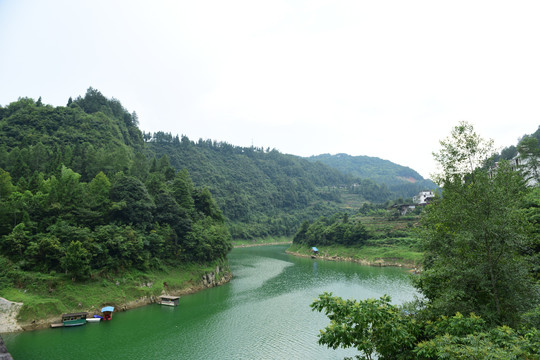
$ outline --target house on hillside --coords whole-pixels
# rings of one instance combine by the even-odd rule
[[[423,191],[422,191],[417,195],[413,197],[413,202],[418,205],[425,205],[430,203],[431,201],[435,196],[432,190],[425,190]]]
[[[538,159],[531,159],[534,160],[520,158],[518,154],[518,156],[514,157],[511,161],[512,168],[521,171],[526,181],[528,186],[538,186],[538,179],[540,179],[540,168],[538,167],[540,160]]]
[[[540,177],[540,169],[538,165],[540,164],[540,158],[535,161],[531,161],[528,159],[523,159],[518,155],[508,161],[512,169],[512,170],[521,172],[528,186],[538,186]],[[500,162],[496,162],[489,170],[491,177],[496,172]]]

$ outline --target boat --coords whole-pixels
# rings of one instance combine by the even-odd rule
[[[98,315],[95,315],[91,318],[87,318],[86,321],[90,323],[96,323],[101,321],[102,319],[102,317]]]
[[[172,306],[178,306],[179,304],[179,297],[177,296],[160,296],[160,303],[161,305]]]
[[[67,327],[78,326],[86,324],[87,317],[88,313],[86,312],[80,312],[82,313],[77,313],[63,314],[62,317],[62,322],[64,327]]]
[[[114,307],[110,306],[106,306],[101,309],[101,311],[103,314],[103,319],[104,321],[113,319],[112,318],[112,314],[114,310]]]

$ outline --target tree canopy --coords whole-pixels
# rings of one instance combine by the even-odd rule
[[[422,217],[420,234],[425,256],[422,272],[412,278],[422,297],[415,302],[400,307],[391,305],[388,297],[360,301],[344,300],[324,293],[311,305],[314,310],[325,312],[331,321],[330,325],[320,333],[319,342],[332,347],[354,347],[361,351],[360,359],[430,359],[456,358],[473,359],[538,359],[540,352],[540,289],[538,281],[538,212],[538,188],[527,187],[521,172],[512,168],[508,162],[501,162],[497,168],[489,169],[484,166],[491,155],[491,142],[482,139],[469,123],[461,123],[453,129],[450,138],[441,141],[442,148],[435,156],[442,171],[437,177],[443,192],[427,207]]]
[[[151,158],[143,154],[145,150],[142,134],[137,127],[136,114],[130,114],[118,100],[105,98],[98,90],[89,88],[85,96],[70,101],[67,107],[52,107],[23,97],[0,111],[0,233],[0,249],[4,260],[23,271],[66,272],[78,280],[94,274],[133,269],[159,268],[162,263],[205,262],[223,259],[231,248],[231,237],[221,212],[208,189],[194,187],[188,171],[178,172],[170,166],[167,155],[157,159],[153,168]]]

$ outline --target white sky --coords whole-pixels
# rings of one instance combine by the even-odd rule
[[[492,138],[499,147],[515,145],[521,135],[534,132],[540,124],[540,1],[402,1],[341,1],[337,0],[281,1],[222,1],[0,0],[0,104],[4,106],[24,95],[54,105],[65,105],[69,97],[83,96],[90,85],[105,95],[119,99],[127,110],[138,112],[141,130],[186,135],[193,140],[208,138],[237,145],[275,148],[285,153],[306,156],[324,153],[377,156],[413,168],[427,178],[436,168],[431,152],[438,150],[438,144],[460,120],[469,121],[483,137]]]

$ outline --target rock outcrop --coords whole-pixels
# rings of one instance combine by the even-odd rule
[[[8,351],[4,343],[2,338],[0,336],[0,360],[13,360],[13,358],[9,352]]]
[[[23,304],[16,302],[12,302],[6,299],[0,297],[0,333],[21,331],[22,329],[18,324],[16,318]]]
[[[220,273],[221,269],[218,265],[215,270],[215,271],[203,275],[202,280],[203,285],[208,288],[220,285],[222,280],[221,278],[220,280]]]

